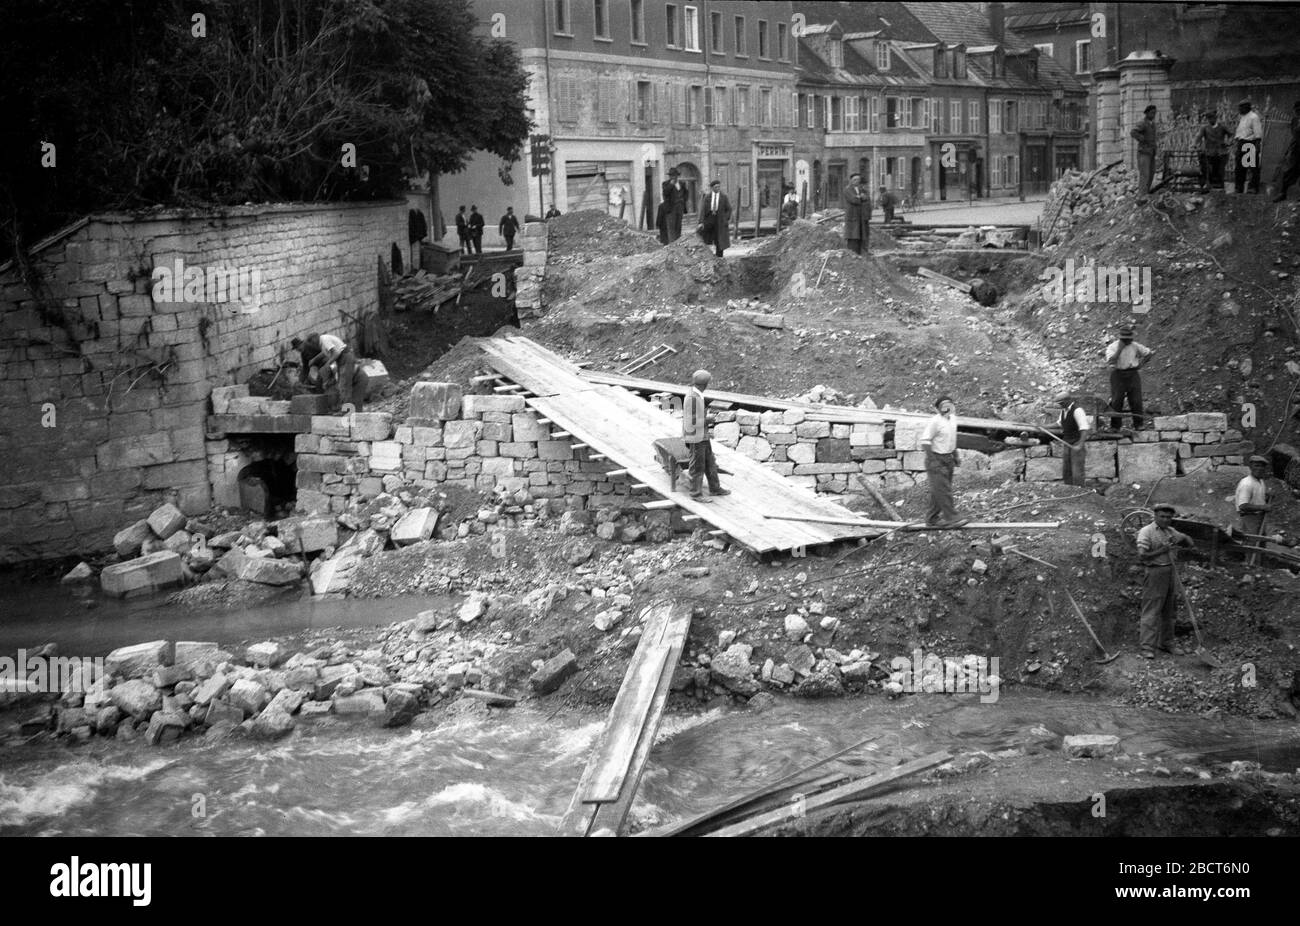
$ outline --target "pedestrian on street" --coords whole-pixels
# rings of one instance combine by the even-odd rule
[[[333,390],[335,398],[332,409],[336,412],[343,412],[343,406],[350,403],[357,412],[363,411],[365,395],[366,377],[357,364],[356,355],[344,340],[333,335],[312,333],[303,341],[296,338],[290,343],[301,351],[304,358],[310,356],[307,379],[317,379],[327,395]]]
[[[894,211],[896,204],[896,197],[884,185],[879,188],[879,196],[878,201],[884,214],[884,222],[891,223],[894,221]]]
[[[664,215],[664,227],[661,233],[661,241],[666,244],[677,240],[681,235],[682,218],[686,210],[687,189],[685,185],[680,179],[679,168],[673,167],[668,170],[668,178],[661,186]]]
[[[1072,394],[1067,392],[1056,396],[1057,405],[1062,409],[1058,423],[1062,432],[1061,437],[1065,442],[1062,464],[1062,479],[1067,485],[1084,486],[1086,481],[1086,445],[1088,438],[1089,422],[1086,414],[1075,400]]]
[[[1235,492],[1235,502],[1239,518],[1239,529],[1245,533],[1262,536],[1265,517],[1270,508],[1271,496],[1267,484],[1267,480],[1271,464],[1268,458],[1260,455],[1252,455],[1249,460],[1250,474],[1240,479]],[[1249,556],[1246,562],[1251,567],[1259,564],[1259,554],[1255,553]],[[1248,546],[1263,546],[1263,540],[1245,540]]]
[[[519,219],[513,214],[513,207],[507,207],[506,213],[501,218],[498,229],[499,234],[505,238],[507,251],[513,250],[514,244],[514,239],[520,227]]]
[[[1161,503],[1154,506],[1154,521],[1141,529],[1137,536],[1137,547],[1139,558],[1146,568],[1142,598],[1139,639],[1142,659],[1154,659],[1158,650],[1172,654],[1178,589],[1174,573],[1174,546],[1194,547],[1191,538],[1171,526],[1177,511],[1173,505]]]
[[[1127,401],[1134,430],[1139,430],[1145,425],[1140,368],[1155,354],[1152,349],[1133,340],[1135,331],[1127,326],[1120,329],[1118,340],[1111,342],[1106,351],[1106,360],[1111,369],[1110,376],[1111,395],[1110,404],[1112,430],[1118,430],[1122,427],[1124,406]]]
[[[784,225],[791,225],[798,217],[800,203],[793,184],[786,183],[785,188],[785,193],[781,208],[781,219]]]
[[[461,205],[455,219],[455,224],[462,254],[470,254],[470,232],[467,218],[465,214],[466,207]]]
[[[1130,135],[1137,141],[1137,164],[1139,175],[1138,202],[1143,203],[1147,201],[1154,172],[1154,166],[1158,139],[1156,122],[1157,108],[1154,104],[1145,108],[1143,121],[1130,130]]]
[[[1215,112],[1206,110],[1203,114],[1203,124],[1197,136],[1197,146],[1200,150],[1201,172],[1201,192],[1223,191],[1229,132],[1219,121]]]
[[[716,257],[723,257],[725,249],[729,246],[729,225],[731,217],[731,206],[727,197],[721,190],[721,181],[716,179],[710,182],[710,192],[704,198],[700,212],[700,220],[697,230],[706,244],[714,245]]]
[[[961,518],[955,510],[952,493],[952,481],[955,468],[960,464],[957,446],[957,419],[954,401],[945,394],[935,401],[937,413],[929,419],[920,436],[920,446],[924,450],[927,478],[930,495],[930,504],[926,519],[929,526],[958,527],[967,523],[969,519]]]
[[[1293,105],[1293,114],[1290,124],[1291,138],[1283,158],[1282,165],[1283,172],[1277,194],[1272,202],[1280,202],[1286,199],[1287,191],[1290,186],[1300,180],[1300,99]]]
[[[483,217],[478,211],[476,205],[471,205],[471,212],[468,221],[470,240],[476,254],[481,255],[481,245],[485,224]]]
[[[1241,195],[1249,184],[1249,193],[1256,194],[1260,192],[1262,141],[1262,124],[1258,112],[1254,111],[1250,100],[1244,100],[1238,105],[1240,116],[1234,135],[1234,142],[1236,151],[1234,181],[1235,192]]]
[[[872,208],[869,192],[862,184],[861,174],[855,173],[850,176],[850,183],[844,194],[845,220],[844,235],[847,247],[859,255],[869,253],[869,225]]]
[[[729,490],[723,488],[720,483],[719,473],[710,440],[710,421],[707,411],[707,404],[703,394],[711,382],[711,373],[702,369],[693,373],[691,389],[687,392],[683,406],[683,440],[690,452],[689,468],[690,484],[690,498],[706,502],[702,495],[702,481],[707,478],[710,495],[723,496],[731,494]]]

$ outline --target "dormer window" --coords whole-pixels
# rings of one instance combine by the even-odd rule
[[[832,37],[827,41],[828,60],[831,67],[838,68],[843,68],[843,44],[842,40]]]
[[[941,45],[934,50],[934,76],[937,78],[947,78],[949,74],[948,67],[948,57],[945,49]]]
[[[876,66],[878,70],[889,70],[891,61],[890,54],[890,46],[885,42],[877,42],[875,47],[876,55]]]
[[[953,48],[952,71],[952,76],[956,79],[965,79],[967,75],[966,68],[966,56],[964,48]]]

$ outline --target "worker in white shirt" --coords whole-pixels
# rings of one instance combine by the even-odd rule
[[[1062,470],[1062,479],[1067,485],[1084,486],[1086,478],[1086,444],[1090,427],[1087,415],[1074,399],[1071,393],[1062,393],[1055,398],[1062,411],[1058,422],[1062,432],[1061,437],[1065,443]]]
[[[1122,427],[1124,406],[1127,401],[1134,429],[1141,429],[1144,423],[1142,387],[1139,369],[1155,354],[1152,349],[1133,340],[1135,331],[1130,327],[1122,327],[1119,332],[1118,340],[1111,342],[1106,351],[1106,360],[1111,369],[1110,378],[1111,394],[1110,407],[1112,414],[1110,421],[1112,430],[1118,430]]]
[[[723,496],[731,494],[729,490],[722,488],[719,477],[719,472],[709,436],[710,421],[707,412],[707,403],[703,394],[711,382],[711,374],[706,370],[697,370],[693,375],[691,389],[687,392],[683,404],[683,440],[689,451],[690,498],[699,501],[709,501],[702,496],[702,482],[707,478],[710,495]]]
[[[1237,194],[1243,193],[1248,180],[1250,194],[1260,193],[1262,142],[1262,123],[1259,115],[1253,108],[1251,101],[1243,100],[1239,105],[1240,117],[1234,134],[1235,156],[1234,186]]]
[[[344,404],[352,404],[355,411],[362,411],[365,395],[365,377],[358,367],[355,354],[343,340],[333,335],[312,333],[305,342],[295,339],[292,343],[296,349],[306,348],[303,352],[305,356],[312,355],[308,367],[304,372],[305,378],[317,377],[327,393],[332,387],[337,393],[337,410],[341,411]]]
[[[1141,606],[1140,633],[1141,657],[1148,659],[1154,659],[1157,650],[1172,654],[1178,589],[1174,571],[1173,547],[1178,546],[1193,548],[1191,537],[1171,527],[1176,511],[1174,506],[1162,503],[1154,506],[1154,521],[1139,530],[1136,540],[1138,555],[1146,570]]]
[[[1262,537],[1265,517],[1270,508],[1270,494],[1266,482],[1271,464],[1267,457],[1255,455],[1249,459],[1250,474],[1240,479],[1235,492],[1235,502],[1239,518],[1239,527],[1245,533]],[[1259,554],[1251,554],[1246,564],[1253,567],[1259,563]],[[1263,540],[1246,540],[1246,544],[1252,546],[1262,546]]]
[[[943,395],[934,403],[938,413],[930,418],[920,435],[920,444],[925,454],[926,472],[930,495],[930,504],[926,519],[928,525],[942,527],[959,527],[970,521],[960,517],[955,509],[952,492],[952,480],[955,467],[959,464],[957,445],[957,419],[954,402],[949,396]]]

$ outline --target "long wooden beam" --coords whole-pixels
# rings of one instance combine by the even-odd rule
[[[1041,529],[1058,529],[1062,523],[1058,521],[1039,522],[969,522],[958,527],[945,527],[920,524],[900,527],[898,521],[891,521],[864,519],[841,519],[788,515],[764,514],[765,518],[776,520],[785,520],[855,526],[870,528],[883,528],[912,531],[955,529],[963,530],[974,529],[1036,530]]]

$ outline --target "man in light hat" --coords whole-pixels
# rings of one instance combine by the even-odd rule
[[[1271,465],[1269,458],[1259,455],[1252,455],[1249,460],[1250,474],[1240,479],[1235,492],[1235,502],[1239,518],[1239,528],[1245,533],[1262,537],[1265,515],[1270,509],[1271,494],[1266,483]],[[1249,566],[1256,566],[1259,562],[1259,554],[1251,554],[1246,561]],[[1263,540],[1246,540],[1249,546],[1262,546]]]
[[[1134,341],[1134,330],[1126,326],[1120,329],[1118,338],[1107,347],[1106,360],[1111,369],[1110,375],[1111,397],[1110,402],[1112,430],[1118,430],[1122,427],[1124,406],[1127,401],[1134,429],[1141,429],[1144,423],[1142,389],[1139,370],[1154,354],[1153,349]]]
[[[969,522],[957,515],[952,494],[952,477],[959,460],[957,445],[957,419],[954,401],[945,394],[936,400],[935,406],[938,411],[926,424],[920,436],[920,445],[925,454],[925,464],[931,504],[927,513],[927,525],[940,527],[959,527]]]
[[[1191,548],[1195,545],[1189,536],[1173,528],[1172,523],[1176,510],[1173,505],[1162,503],[1154,506],[1154,521],[1140,529],[1137,536],[1137,547],[1139,559],[1146,568],[1142,599],[1139,638],[1142,659],[1154,659],[1157,650],[1172,654],[1177,603],[1177,584],[1174,574],[1174,546]]]
[[[1062,464],[1062,479],[1067,485],[1084,486],[1086,479],[1086,446],[1090,425],[1086,414],[1074,399],[1071,393],[1066,392],[1056,396],[1057,405],[1062,409],[1059,422],[1065,444]]]
[[[664,243],[670,243],[680,238],[682,217],[686,209],[687,192],[685,185],[681,180],[678,168],[673,167],[668,170],[668,179],[662,185],[662,194],[664,225],[662,236],[667,239]]]
[[[729,246],[729,225],[731,217],[731,206],[726,194],[722,192],[720,180],[715,179],[710,182],[710,192],[704,196],[701,205],[697,230],[706,244],[714,245],[716,257],[723,257],[725,249]]]
[[[1238,105],[1240,116],[1234,135],[1235,155],[1234,185],[1236,194],[1242,194],[1249,181],[1249,193],[1258,194],[1260,190],[1262,143],[1262,126],[1259,114],[1253,110],[1252,101],[1244,100]]]
[[[716,461],[711,445],[706,401],[703,394],[711,382],[711,373],[702,369],[693,373],[691,389],[687,392],[683,405],[683,440],[689,451],[690,497],[698,501],[708,501],[702,497],[702,479],[707,478],[710,495],[717,496],[730,495],[730,491],[721,487]]]

